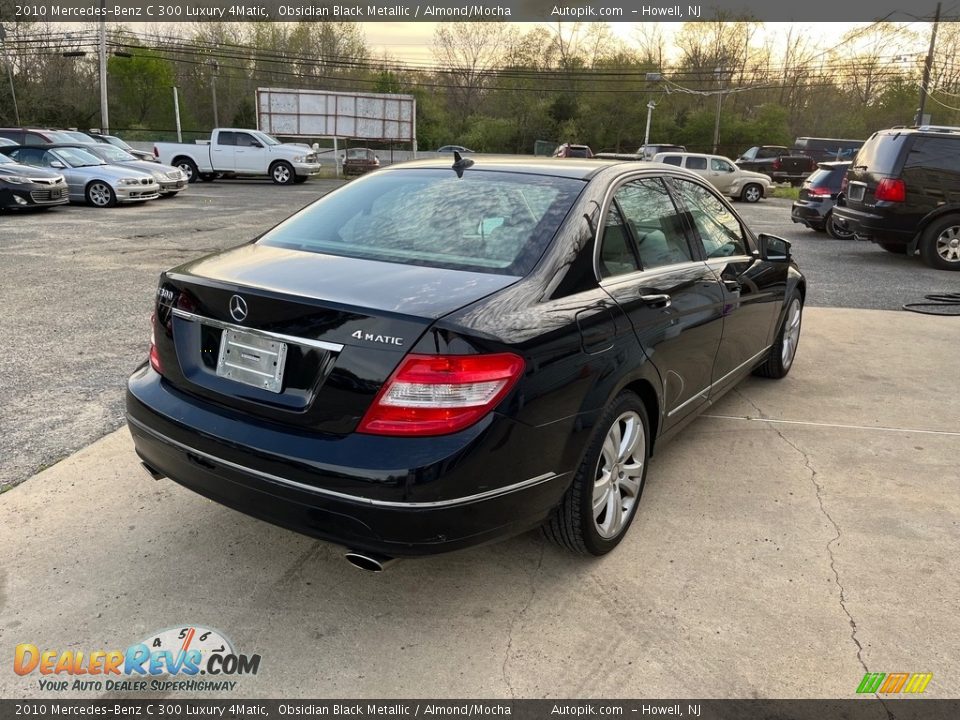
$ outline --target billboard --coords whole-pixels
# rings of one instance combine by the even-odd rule
[[[258,129],[270,134],[318,138],[323,137],[403,142],[415,143],[416,134],[416,99],[410,95],[319,91],[318,90],[257,88]]]

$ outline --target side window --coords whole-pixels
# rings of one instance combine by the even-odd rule
[[[615,198],[623,212],[624,221],[636,245],[641,268],[645,270],[662,266],[692,261],[692,257],[680,217],[664,182],[659,179],[642,179],[627,183],[617,191]]]
[[[949,171],[960,174],[960,140],[945,138],[917,137],[904,165],[904,169],[923,167]]]
[[[18,162],[22,164],[39,167],[43,166],[42,158],[44,154],[44,150],[26,148],[17,150],[10,155]]]
[[[778,157],[781,153],[777,149],[771,148],[761,148],[756,156],[761,159],[769,159]]]
[[[255,140],[252,136],[247,133],[237,132],[239,133],[235,133],[236,139],[236,145],[239,147],[253,147]]]
[[[669,155],[662,158],[662,162],[666,164],[673,165],[679,167],[682,165],[682,157],[675,155]]]
[[[224,146],[234,146],[237,144],[236,139],[237,134],[233,132],[229,132],[221,131],[218,135],[217,144]]]
[[[687,208],[691,220],[702,243],[706,257],[711,258],[747,255],[747,245],[742,227],[736,217],[729,211],[724,203],[711,191],[698,184],[682,179],[675,179],[674,182]]]
[[[705,157],[693,156],[688,156],[686,162],[686,168],[692,170],[706,170],[707,166],[707,160]]]
[[[44,144],[48,142],[47,138],[31,132],[26,132],[24,135],[24,144]]]
[[[711,171],[728,172],[732,172],[733,168],[730,164],[724,160],[715,158],[711,158]]]
[[[601,277],[608,277],[625,274],[636,271],[639,267],[628,236],[625,222],[615,201],[611,206],[606,219],[601,240],[600,259],[599,266]]]

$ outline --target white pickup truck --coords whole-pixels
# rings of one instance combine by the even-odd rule
[[[276,184],[289,184],[303,182],[319,172],[321,165],[311,147],[307,145],[282,143],[269,135],[257,130],[230,128],[213,129],[210,141],[199,141],[193,144],[159,142],[154,144],[153,154],[162,163],[180,168],[191,183],[200,180],[211,180],[219,176],[269,176]]]

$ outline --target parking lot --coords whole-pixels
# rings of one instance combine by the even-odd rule
[[[242,516],[166,481],[149,481],[139,468],[122,420],[124,378],[145,358],[157,273],[192,257],[252,238],[339,183],[321,180],[284,188],[255,180],[192,185],[181,197],[104,211],[72,206],[37,214],[0,215],[0,294],[3,300],[0,406],[0,486],[24,483],[1,496],[0,545],[9,549],[0,573],[0,649],[9,656],[20,641],[55,648],[121,649],[160,629],[192,623],[220,629],[244,652],[263,655],[261,673],[242,680],[234,696],[369,697],[851,697],[865,672],[933,672],[926,695],[952,697],[960,664],[960,558],[960,470],[956,458],[960,401],[952,387],[960,341],[960,320],[907,314],[898,308],[931,292],[956,291],[958,278],[861,242],[837,241],[790,223],[788,200],[736,205],[752,229],[786,237],[809,280],[808,307],[796,367],[785,381],[747,380],[655,457],[635,525],[618,551],[598,561],[569,556],[532,533],[491,547],[397,564],[381,575],[360,573],[341,559],[341,549]],[[37,697],[36,680],[0,672],[2,697]]]

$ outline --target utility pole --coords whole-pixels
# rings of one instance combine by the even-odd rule
[[[644,140],[644,145],[649,144],[649,139],[652,115],[652,112],[656,106],[655,102],[651,100],[647,104],[647,110],[648,110],[646,122],[646,126]]]
[[[213,106],[214,128],[219,128],[217,95],[216,84],[219,69],[219,65],[218,61],[214,60],[210,63],[213,70],[213,73],[211,81]]]
[[[721,108],[723,93],[722,79],[726,68],[719,66],[714,69],[718,79],[717,101],[713,145],[713,154],[717,154],[719,147],[719,138],[720,124]]]
[[[173,94],[175,117],[177,137],[177,142],[182,144],[182,139],[181,124],[177,86],[172,86]]]
[[[106,32],[104,15],[102,15],[99,24],[99,70],[100,92],[100,103],[101,125],[100,132],[105,135],[110,134],[109,125],[107,86],[106,41]],[[101,12],[105,13],[105,0],[100,1]]]
[[[920,95],[920,101],[915,124],[919,126],[923,124],[923,118],[926,98],[928,93],[928,89],[934,54],[935,45],[941,8],[941,3],[937,3],[929,48],[925,63]]]

